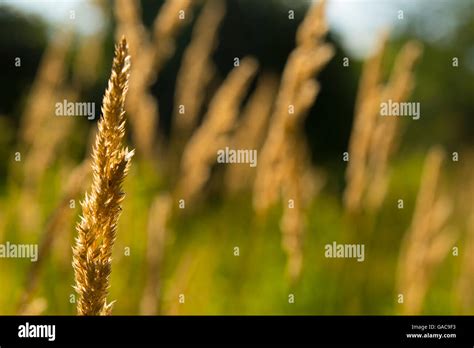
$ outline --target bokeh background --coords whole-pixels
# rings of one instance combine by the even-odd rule
[[[402,244],[411,224],[426,154],[436,144],[443,148],[446,155],[439,186],[453,207],[446,223],[454,242],[430,268],[415,260],[411,266],[421,270],[420,282],[426,283],[422,304],[413,314],[474,314],[474,233],[473,222],[474,154],[474,0],[359,1],[327,0],[326,14],[329,30],[326,40],[335,47],[335,55],[316,77],[322,88],[305,121],[304,131],[311,150],[311,161],[325,179],[320,192],[313,197],[305,215],[306,223],[303,247],[303,268],[297,281],[289,281],[285,275],[286,256],[281,247],[280,219],[283,209],[275,205],[263,218],[253,212],[251,186],[232,196],[222,186],[222,173],[214,173],[198,205],[187,208],[185,213],[172,216],[165,239],[151,244],[148,235],[155,213],[150,208],[156,195],[167,191],[174,180],[167,168],[172,124],[177,105],[175,98],[176,80],[196,22],[207,1],[193,0],[186,23],[175,37],[174,50],[150,85],[150,93],[158,102],[159,123],[154,130],[158,137],[154,160],[137,155],[125,183],[126,195],[114,252],[110,299],[116,301],[113,314],[407,314],[399,298],[397,267],[400,261]],[[45,248],[36,266],[28,260],[0,259],[0,314],[75,314],[71,252],[82,199],[88,178],[71,178],[72,172],[90,152],[90,134],[97,122],[82,118],[57,118],[52,110],[43,126],[30,135],[26,129],[36,114],[69,96],[80,101],[95,102],[97,116],[110,71],[117,26],[114,1],[0,1],[0,243],[38,243]],[[422,55],[414,68],[415,87],[409,99],[421,104],[421,120],[404,119],[398,150],[391,158],[388,190],[380,210],[348,214],[343,203],[346,163],[342,159],[349,146],[359,82],[364,61],[373,55],[382,32],[390,33],[382,69],[386,80],[398,52],[407,41],[416,40],[424,46]],[[217,34],[217,43],[211,57],[215,67],[205,93],[201,116],[226,75],[232,70],[234,57],[254,56],[259,62],[258,76],[271,73],[279,77],[294,46],[297,29],[312,2],[303,0],[216,0],[225,4],[225,14]],[[323,246],[333,242],[366,244],[366,261],[359,263],[351,259],[325,259]],[[141,19],[147,31],[151,30],[164,1],[141,0]],[[147,271],[151,248],[160,254],[152,288],[156,298],[151,306],[144,300],[151,273]],[[80,179],[72,208],[63,190]],[[49,82],[55,84],[52,95],[41,95]],[[253,81],[242,104],[246,103],[257,84]],[[40,68],[46,59],[52,60],[50,70]],[[288,10],[295,10],[295,20],[288,20]],[[404,199],[404,209],[397,208],[399,198]],[[21,67],[15,65],[15,57],[21,57]],[[185,294],[185,303],[179,303],[179,294]],[[23,160],[15,161],[15,153],[20,152]],[[234,256],[234,247],[239,246],[240,256]],[[453,58],[458,58],[458,65],[453,67]],[[454,151],[460,158],[452,161]],[[130,147],[136,146],[129,135]],[[342,65],[347,56],[350,65]]]

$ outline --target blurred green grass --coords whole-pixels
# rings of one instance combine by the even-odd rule
[[[232,197],[213,196],[203,201],[195,208],[187,205],[185,214],[179,214],[171,221],[162,274],[162,313],[199,315],[236,314],[262,314],[267,315],[290,314],[311,315],[398,314],[395,289],[396,269],[401,240],[410,223],[421,173],[422,153],[417,153],[399,159],[394,163],[389,191],[379,214],[345,215],[339,195],[331,189],[325,189],[312,202],[307,217],[304,244],[304,266],[300,281],[291,285],[285,277],[286,257],[280,246],[281,240],[279,225],[281,209],[275,206],[265,218],[259,218],[253,213],[250,192]],[[146,278],[146,261],[148,210],[154,196],[164,189],[160,172],[148,163],[135,161],[125,183],[126,195],[113,256],[110,299],[116,301],[113,314],[138,314]],[[51,254],[47,255],[34,298],[43,297],[47,302],[46,314],[75,314],[75,304],[70,302],[70,295],[74,294],[71,248],[75,234],[75,224],[81,211],[77,203],[67,225],[57,233]],[[457,313],[455,287],[462,258],[449,255],[435,274],[426,299],[425,314],[453,314]],[[23,289],[30,260],[4,260],[0,264],[0,304],[1,314],[14,314]],[[19,243],[37,243],[43,228],[38,231],[22,231],[15,212],[21,190],[12,183],[0,202],[5,220],[5,234],[1,239]],[[38,195],[42,227],[60,200],[64,172],[54,165],[46,172]],[[328,259],[324,257],[324,246],[335,241],[342,243],[365,243],[365,262],[358,262],[354,259]],[[179,305],[177,296],[185,293],[186,302]],[[398,198],[404,199],[404,209],[397,209]],[[287,301],[289,294],[294,294],[295,302],[291,304]],[[234,247],[239,247],[240,255],[234,257]],[[128,257],[124,252],[127,247],[131,249]]]

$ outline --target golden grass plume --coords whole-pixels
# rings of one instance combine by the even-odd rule
[[[117,38],[124,34],[130,41],[130,54],[134,62],[128,98],[126,106],[130,121],[132,137],[137,150],[140,154],[146,158],[151,158],[155,141],[155,132],[159,120],[158,105],[155,99],[149,92],[149,88],[154,79],[153,60],[153,46],[146,29],[141,20],[141,11],[140,2],[136,0],[117,0],[115,3],[115,13],[117,21],[116,36]]]
[[[386,117],[379,119],[374,129],[369,151],[368,165],[371,176],[369,180],[371,184],[367,188],[367,196],[366,203],[369,209],[375,210],[379,208],[384,200],[388,185],[389,173],[389,162],[390,158],[397,149],[400,141],[401,125],[399,120]],[[381,95],[382,101],[386,101],[390,99],[395,102],[402,102],[406,100],[412,92],[415,84],[413,73],[413,69],[422,52],[422,46],[413,40],[404,45],[402,49],[396,58],[395,65],[389,80]]]
[[[217,0],[206,1],[193,29],[191,42],[184,52],[180,69],[176,80],[175,107],[173,118],[173,141],[175,142],[187,140],[197,123],[200,110],[205,96],[204,91],[210,81],[215,69],[211,59],[212,52],[216,45],[217,41],[218,28],[225,14],[225,6],[224,2]],[[180,105],[184,105],[185,111],[183,114],[179,112]]]
[[[276,92],[278,88],[278,78],[272,74],[264,73],[259,79],[255,90],[246,105],[240,118],[235,132],[232,137],[233,148],[240,149],[254,149],[259,151],[262,146],[266,136],[270,117]],[[255,169],[245,165],[235,165],[226,167],[225,181],[226,189],[231,193],[236,193],[247,187],[251,187],[255,174]]]
[[[327,31],[327,26],[324,16],[325,2],[323,1],[312,6],[297,31],[297,46],[290,55],[284,69],[282,79],[278,93],[268,135],[261,152],[254,188],[254,208],[260,212],[265,211],[278,199],[284,171],[286,157],[282,155],[289,143],[288,139],[300,135],[301,125],[307,112],[313,103],[319,90],[319,86],[314,77],[333,56],[334,50],[332,46],[323,42],[324,36]]]
[[[193,5],[193,0],[167,0],[162,6],[159,13],[156,17],[153,24],[154,56],[154,70],[158,72],[162,69],[164,63],[171,57],[175,50],[175,39],[182,28],[184,24],[188,23],[192,16],[191,9]]]
[[[73,36],[71,30],[63,30],[57,34],[54,38],[48,45],[41,61],[36,78],[30,91],[24,111],[21,118],[20,137],[23,144],[27,148],[33,143],[40,132],[47,118],[52,112],[57,92],[63,82],[66,75],[66,57],[71,47]]]
[[[405,44],[397,56],[388,82],[384,85],[382,81],[382,61],[387,38],[387,34],[383,33],[378,44],[375,54],[367,60],[364,65],[359,85],[352,131],[349,144],[349,160],[346,171],[346,180],[347,184],[344,194],[344,203],[348,211],[352,213],[359,211],[364,203],[370,210],[377,210],[382,203],[387,190],[389,175],[389,159],[397,148],[400,129],[400,120],[387,117],[378,117],[381,103],[390,99],[395,102],[401,102],[407,99],[414,88],[413,66],[423,51],[419,43],[412,41]]]
[[[130,161],[134,152],[124,148],[122,144],[125,132],[125,115],[124,106],[128,85],[130,66],[127,41],[123,38],[116,46],[110,79],[103,99],[102,116],[98,124],[98,131],[92,157],[93,180],[90,193],[86,193],[85,199],[82,203],[83,214],[77,226],[78,235],[73,250],[73,266],[75,274],[75,289],[78,294],[77,309],[79,315],[111,315],[112,303],[107,303],[107,298],[109,287],[109,279],[111,272],[112,250],[116,236],[117,224],[121,209],[121,203],[124,197],[121,186],[130,166]]]
[[[185,147],[181,163],[181,173],[176,188],[176,195],[181,199],[188,200],[193,200],[200,191],[209,178],[212,165],[215,162],[218,150],[230,143],[231,139],[231,131],[233,130],[239,111],[240,105],[250,83],[257,70],[258,64],[256,60],[250,57],[246,57],[240,61],[240,66],[234,68],[223,83],[214,96],[211,102],[207,113],[202,124],[193,135]]]
[[[115,5],[115,12],[117,23],[116,36],[126,35],[131,42],[130,55],[134,61],[133,76],[130,81],[130,88],[127,106],[132,132],[132,136],[138,152],[147,159],[152,158],[155,151],[157,126],[159,122],[159,114],[158,103],[148,90],[154,82],[164,64],[174,51],[174,41],[180,30],[189,21],[179,18],[180,11],[186,11],[191,8],[192,2],[188,0],[168,0],[164,3],[155,19],[153,35],[149,34],[142,22],[140,4],[138,0],[116,0]]]
[[[448,197],[437,194],[440,179],[442,162],[445,156],[444,151],[438,147],[433,147],[429,152],[426,158],[421,178],[419,191],[417,196],[415,209],[410,227],[402,242],[398,265],[397,282],[398,292],[404,296],[404,302],[401,310],[403,314],[419,314],[422,309],[423,302],[429,287],[433,273],[446,256],[458,237],[446,224],[452,210],[452,202]]]
[[[313,192],[309,192],[314,185],[308,185],[315,179],[308,157],[308,147],[304,141],[302,124],[319,91],[319,85],[314,78],[335,54],[332,45],[323,42],[328,29],[325,17],[325,2],[321,1],[311,7],[297,30],[296,39],[297,46],[290,55],[284,69],[281,83],[278,93],[268,135],[262,149],[254,186],[253,206],[258,214],[264,213],[281,197],[283,198],[284,214],[280,224],[282,232],[282,246],[288,257],[286,272],[292,282],[297,280],[301,272],[303,256],[302,252],[304,225],[304,212]]]

